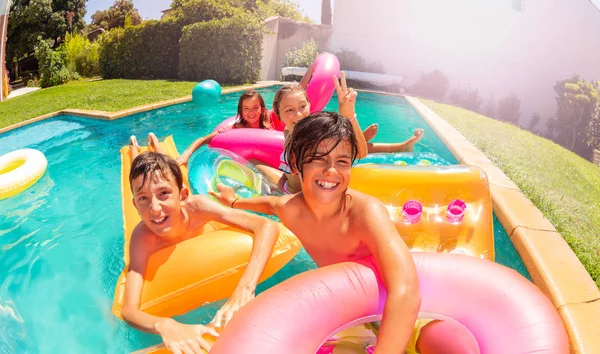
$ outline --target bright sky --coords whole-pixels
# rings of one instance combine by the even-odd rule
[[[143,19],[159,19],[161,15],[161,10],[168,9],[172,1],[170,0],[133,0],[135,6]],[[292,0],[297,3],[298,3],[303,14],[307,15],[316,23],[320,23],[320,14],[321,0]],[[87,0],[87,12],[85,18],[86,22],[90,23],[92,14],[99,10],[107,10],[114,2],[114,0]]]

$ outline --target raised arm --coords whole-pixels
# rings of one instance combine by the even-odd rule
[[[382,354],[403,353],[412,333],[414,324],[418,314],[421,302],[420,290],[414,261],[406,245],[398,233],[390,219],[389,213],[383,204],[379,202],[371,202],[366,207],[363,214],[364,218],[361,224],[361,233],[363,240],[373,254],[387,292],[387,296],[377,343],[375,350],[375,354]]]
[[[345,74],[342,70],[341,75],[341,86],[336,76],[333,77],[338,98],[339,113],[350,120],[355,135],[358,143],[358,159],[363,158],[367,156],[368,148],[366,140],[358,123],[355,112],[355,105],[357,96],[357,92],[351,88],[348,88],[345,77]]]
[[[219,132],[214,132],[204,136],[203,136],[195,140],[176,160],[179,165],[186,165],[189,161],[190,158],[195,151],[202,146],[210,143],[211,141]]]
[[[151,315],[144,312],[140,309],[140,301],[145,272],[148,258],[152,250],[153,235],[144,234],[138,225],[132,236],[130,247],[130,263],[126,277],[125,294],[122,311],[123,320],[131,326],[143,331],[160,335],[165,345],[171,352],[188,353],[200,352],[200,348],[207,350],[212,346],[201,336],[206,333],[217,337],[218,333],[214,329],[201,325],[189,325],[180,323],[170,318],[165,318]]]
[[[314,69],[314,61],[309,67],[299,83],[300,86],[304,89],[306,89],[311,78],[312,78],[312,74]]]
[[[274,246],[279,234],[279,228],[277,223],[264,217],[249,213],[244,211],[226,207],[206,197],[203,197],[200,208],[213,220],[233,226],[245,230],[254,232],[254,238],[251,252],[248,264],[234,292],[228,301],[216,314],[214,321],[216,327],[224,326],[233,316],[237,311],[254,297],[255,290],[261,275],[272,253]]]

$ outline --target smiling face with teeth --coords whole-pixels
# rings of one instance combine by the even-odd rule
[[[313,156],[306,158],[302,168],[301,179],[302,190],[305,198],[308,198],[322,204],[327,204],[339,202],[349,186],[350,172],[352,165],[352,145],[346,140],[326,139],[319,143]]]
[[[142,175],[132,180],[133,202],[143,222],[148,229],[160,238],[168,239],[177,237],[180,233],[183,222],[183,217],[181,209],[185,203],[189,194],[189,190],[185,186],[180,190],[173,177],[166,173],[161,173],[161,171],[155,171],[145,178]]]

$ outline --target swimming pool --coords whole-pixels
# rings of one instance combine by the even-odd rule
[[[33,187],[15,197],[0,201],[0,352],[17,353],[94,352],[124,353],[158,343],[159,337],[134,330],[115,318],[110,310],[116,280],[123,267],[123,235],[121,211],[119,148],[127,143],[131,134],[137,134],[141,144],[147,143],[146,134],[152,130],[161,139],[172,133],[180,152],[197,137],[209,132],[224,118],[234,114],[239,94],[222,96],[221,104],[199,112],[191,102],[138,114],[111,122],[67,116],[62,116],[40,122],[0,135],[0,155],[15,149],[27,147],[41,150],[48,159],[47,173]],[[425,128],[425,137],[416,147],[416,152],[433,153],[452,163],[457,162],[433,131],[402,97],[359,93],[357,114],[362,126],[377,121],[380,127],[376,142],[392,142],[407,139],[417,127]],[[525,269],[500,223],[495,218],[496,260],[525,274]],[[294,260],[267,282],[259,286],[261,290],[294,274],[315,267],[305,252],[301,252]],[[178,318],[186,323],[207,323],[222,303],[216,303]],[[197,153],[190,163],[192,169],[211,169],[210,154]],[[271,102],[276,89],[261,90],[266,102]],[[201,183],[193,183],[199,193],[206,187]],[[336,109],[335,97],[326,108]]]

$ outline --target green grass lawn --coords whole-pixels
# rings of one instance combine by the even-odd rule
[[[457,107],[426,100],[421,100],[458,130],[514,181],[524,193],[543,213],[553,224],[577,255],[600,288],[600,167],[595,165],[553,142],[512,125],[503,123]]]
[[[102,110],[112,112],[174,98],[182,97],[190,94],[196,82],[153,80],[127,80],[118,79],[114,80],[84,81],[75,81],[62,85],[39,90],[31,93],[0,102],[0,128],[8,126],[25,120],[67,108],[76,109]]]

